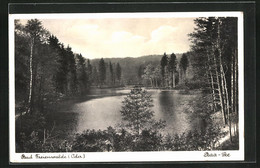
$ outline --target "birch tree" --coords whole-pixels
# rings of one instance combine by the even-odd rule
[[[29,37],[30,50],[29,63],[30,78],[29,87],[28,106],[27,113],[31,113],[33,106],[33,91],[34,83],[33,79],[34,71],[33,66],[34,50],[35,44],[41,42],[45,36],[44,32],[45,33],[46,32],[42,26],[42,23],[37,19],[32,19],[28,21],[25,27],[25,30]]]
[[[223,116],[224,124],[229,126],[230,139],[232,142],[232,122],[238,123],[231,118],[237,118],[237,114],[233,115],[238,102],[236,98],[238,94],[236,91],[237,89],[237,85],[235,81],[237,76],[236,66],[237,62],[237,52],[236,54],[237,46],[237,22],[237,18],[227,17],[229,18],[217,17],[211,17],[207,18],[201,18],[195,19],[196,28],[194,32],[190,35],[192,40],[193,45],[193,49],[199,51],[201,56],[206,55],[206,59],[202,59],[207,70],[207,73],[210,80],[208,80],[211,87],[214,106],[215,106],[217,111],[219,106]]]

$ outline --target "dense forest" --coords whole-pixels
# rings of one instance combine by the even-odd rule
[[[119,63],[110,64],[112,62],[105,62],[102,57],[95,66],[91,64],[90,60],[77,53],[73,53],[72,49],[69,45],[66,47],[53,35],[44,28],[39,20],[34,19],[29,21],[25,26],[19,23],[19,19],[15,21],[15,73],[16,77],[15,79],[16,102],[19,102],[21,107],[26,107],[26,110],[29,114],[33,109],[38,110],[46,103],[63,97],[83,95],[87,93],[91,86],[98,86],[100,87],[121,85],[121,75],[122,71]]]
[[[15,78],[16,134],[17,152],[77,151],[122,151],[177,150],[191,150],[238,149],[238,81],[237,46],[237,18],[211,17],[209,18],[198,18],[194,20],[196,27],[189,36],[192,43],[192,48],[189,52],[181,54],[172,53],[160,55],[145,56],[136,58],[105,58],[90,60],[78,53],[74,53],[69,45],[65,47],[63,43],[59,41],[57,37],[43,27],[42,22],[36,19],[28,20],[27,25],[22,25],[19,20],[15,20]],[[131,91],[122,103],[121,113],[123,120],[120,126],[107,128],[107,130],[87,130],[81,134],[75,135],[69,140],[58,138],[52,134],[56,120],[49,117],[51,113],[55,113],[55,105],[67,98],[82,96],[86,96],[92,88],[124,87],[129,85],[136,85],[144,87],[145,89],[137,87],[131,89]],[[151,109],[153,102],[146,89],[200,90],[206,95],[200,100],[201,106],[197,111],[203,111],[203,116],[209,121],[209,128],[204,132],[190,132],[186,134],[173,136],[160,134],[160,130],[165,128],[165,121],[154,121],[154,113]],[[227,127],[230,141],[226,147],[215,146],[223,133],[221,127]],[[223,122],[219,125],[214,125],[213,114],[221,114]]]

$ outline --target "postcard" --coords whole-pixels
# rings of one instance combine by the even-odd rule
[[[244,95],[243,12],[219,12],[164,12],[110,13],[9,14],[9,115],[10,163],[61,162],[130,162],[197,161],[244,161]]]

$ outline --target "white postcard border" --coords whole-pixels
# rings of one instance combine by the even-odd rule
[[[143,161],[141,162],[149,161],[153,162],[158,161],[240,161],[244,160],[244,43],[243,12],[220,12],[167,12],[153,13],[155,12],[147,13],[102,13],[58,14],[9,14],[9,143],[9,147],[10,163],[26,163],[49,162],[126,162]],[[59,19],[100,18],[176,18],[183,17],[181,18],[193,17],[211,17],[209,16],[228,17],[238,17],[238,46],[239,88],[239,150],[221,151],[195,151],[149,152],[86,152],[50,153],[16,153],[15,150],[15,72],[14,68],[15,63],[14,54],[14,19],[30,19],[34,18],[43,19]],[[208,153],[214,155],[209,157]]]

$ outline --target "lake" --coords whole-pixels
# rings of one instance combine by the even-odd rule
[[[103,130],[110,126],[114,127],[121,122],[121,115],[120,111],[122,104],[122,102],[126,96],[130,91],[130,89],[93,89],[88,96],[79,99],[69,100],[62,103],[58,109],[59,116],[56,120],[62,119],[63,117],[67,118],[66,121],[57,121],[61,124],[71,128],[72,127],[73,132],[80,133],[85,130],[90,129],[99,129]],[[148,92],[152,97],[154,105],[152,109],[154,112],[154,116],[156,120],[165,120],[166,124],[165,133],[174,134],[181,134],[189,131],[198,130],[202,131],[205,130],[206,124],[204,120],[196,114],[194,110],[194,106],[196,106],[198,97],[202,95],[202,93],[198,91],[196,92],[188,92],[177,90],[148,90]],[[65,117],[72,114],[75,114],[74,117]]]

